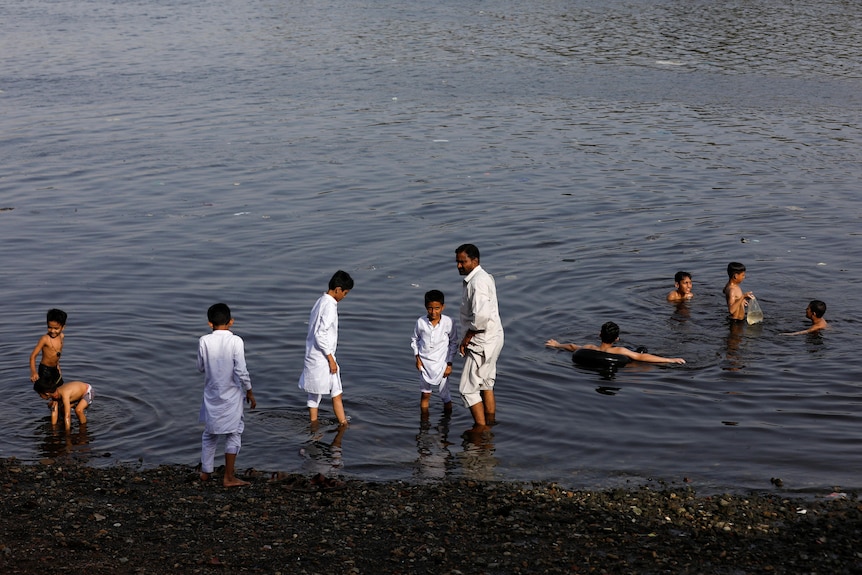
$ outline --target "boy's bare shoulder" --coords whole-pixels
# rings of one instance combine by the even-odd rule
[[[628,357],[634,357],[636,353],[627,348],[619,346],[613,346],[615,347],[608,348],[606,352],[617,355],[622,355]]]

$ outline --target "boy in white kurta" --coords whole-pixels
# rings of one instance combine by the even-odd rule
[[[219,303],[210,307],[207,313],[208,323],[213,331],[199,339],[197,362],[198,370],[205,374],[205,384],[199,419],[205,426],[202,436],[202,450],[200,479],[206,481],[213,471],[216,446],[219,437],[225,437],[225,468],[223,483],[225,487],[248,485],[247,481],[242,481],[235,476],[235,461],[241,446],[241,435],[244,429],[243,412],[243,400],[248,401],[253,410],[257,405],[251,387],[251,380],[246,367],[243,339],[229,331],[234,322],[227,304]]]
[[[417,319],[411,340],[411,344],[415,357],[416,368],[419,372],[421,397],[420,402],[420,409],[423,416],[427,416],[433,387],[439,386],[439,393],[444,405],[444,413],[449,414],[452,410],[451,396],[448,385],[448,378],[451,373],[453,357],[458,348],[458,338],[457,329],[450,317],[442,314],[445,307],[443,293],[438,290],[430,290],[425,295],[425,306],[427,314]]]
[[[354,281],[346,271],[338,270],[329,281],[328,291],[317,300],[310,313],[303,372],[300,377],[298,386],[307,393],[307,405],[311,422],[317,422],[319,406],[323,395],[327,394],[332,397],[333,411],[340,425],[346,425],[348,421],[345,415],[342,400],[342,386],[340,370],[335,358],[338,338],[338,317],[337,304],[353,289]]]

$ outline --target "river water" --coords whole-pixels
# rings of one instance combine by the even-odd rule
[[[862,3],[846,1],[589,1],[405,2],[258,0],[36,0],[0,3],[0,54],[0,230],[3,240],[3,319],[0,323],[0,419],[5,430],[0,455],[29,461],[69,454],[97,465],[195,464],[199,456],[201,377],[194,368],[197,338],[207,331],[205,309],[218,300],[231,305],[245,348],[259,408],[248,412],[239,467],[296,472],[320,471],[373,480],[467,477],[512,481],[553,480],[570,487],[599,487],[661,480],[708,490],[776,489],[769,479],[781,478],[784,492],[815,493],[862,488],[860,389],[860,182],[862,178]],[[453,249],[465,241],[480,246],[483,266],[496,276],[506,337],[497,384],[498,426],[481,442],[461,437],[472,421],[460,405],[447,420],[435,396],[430,419],[422,423],[409,340],[426,289],[442,289],[456,318],[460,287]],[[320,429],[310,430],[299,379],[309,309],[339,267],[352,273],[357,286],[342,303],[339,350],[350,428],[337,434],[327,402]],[[62,364],[65,378],[89,381],[97,391],[85,430],[52,431],[44,404],[30,389],[27,362],[52,306],[69,312]],[[574,367],[568,354],[544,348],[545,339],[595,343],[602,322],[620,323],[623,344],[687,360],[686,366],[629,366],[610,377]],[[744,289],[756,293],[766,319],[753,327],[729,325],[722,292],[729,260],[748,266]],[[831,329],[818,336],[783,336],[806,326],[804,309],[810,299],[826,300]],[[683,307],[664,302],[677,269],[693,273],[695,298]]]

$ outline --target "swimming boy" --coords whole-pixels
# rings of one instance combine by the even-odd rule
[[[675,289],[666,296],[667,301],[676,303],[689,300],[693,297],[692,289],[693,285],[691,274],[685,271],[679,271],[674,275]]]
[[[68,431],[71,426],[71,409],[73,405],[80,424],[85,425],[87,421],[85,411],[93,401],[94,393],[91,385],[81,381],[75,381],[64,384],[58,387],[51,385],[49,381],[41,379],[34,382],[34,390],[44,399],[51,400],[51,409],[52,413],[51,420],[52,426],[58,422],[58,402],[63,405],[65,427]]]
[[[727,267],[727,272],[729,279],[723,290],[726,297],[728,310],[731,318],[735,320],[741,320],[745,319],[745,309],[750,299],[754,299],[753,292],[743,292],[740,285],[745,278],[746,273],[746,269],[744,265],[738,262],[730,262]]]
[[[235,476],[235,461],[241,447],[241,436],[244,429],[243,412],[243,400],[250,404],[251,409],[257,407],[244,355],[244,341],[230,331],[234,321],[229,307],[223,303],[211,305],[207,312],[207,319],[212,332],[199,338],[197,369],[205,375],[205,384],[199,419],[205,426],[202,436],[202,447],[200,480],[207,481],[214,468],[215,451],[219,437],[224,437],[225,447],[225,469],[222,483],[224,487],[244,486],[249,484]]]
[[[64,330],[68,314],[59,309],[50,309],[47,313],[47,333],[41,336],[29,358],[31,373],[30,377],[31,383],[44,380],[43,389],[55,389],[63,384],[59,363],[64,342]],[[41,353],[41,359],[37,368],[36,359]]]
[[[812,300],[808,305],[805,312],[806,317],[812,322],[812,325],[807,329],[795,332],[781,334],[784,335],[798,335],[817,332],[816,331],[828,328],[828,323],[823,317],[826,311],[826,305],[823,301],[817,300]]]
[[[611,354],[622,355],[636,361],[655,363],[666,363],[685,364],[684,358],[667,358],[647,353],[640,353],[627,348],[612,345],[618,341],[620,329],[614,322],[607,322],[602,325],[600,333],[601,345],[596,346],[592,344],[578,345],[570,343],[562,344],[553,339],[548,340],[545,345],[550,347],[574,352],[582,348],[596,350]]]
[[[305,351],[304,368],[299,380],[298,386],[307,393],[307,405],[311,422],[317,422],[319,407],[323,394],[329,394],[332,399],[333,411],[340,425],[347,425],[348,421],[344,412],[342,397],[343,393],[340,370],[335,357],[338,337],[338,303],[345,298],[354,285],[354,281],[346,271],[338,270],[331,278],[328,285],[328,291],[318,298],[310,313]]]
[[[448,378],[452,370],[452,362],[459,345],[457,329],[450,317],[442,314],[445,307],[443,293],[438,290],[429,290],[424,296],[426,315],[420,317],[416,322],[411,340],[411,344],[415,357],[415,365],[420,375],[419,379],[421,395],[420,408],[422,414],[427,415],[433,387],[439,386],[439,393],[444,405],[444,413],[448,414],[452,412],[452,402],[448,384]]]

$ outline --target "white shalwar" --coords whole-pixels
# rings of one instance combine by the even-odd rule
[[[298,387],[311,395],[330,394],[339,395],[341,391],[340,367],[337,373],[331,373],[327,355],[335,356],[338,337],[338,323],[337,300],[325,292],[317,301],[310,312],[308,332],[306,342],[304,368],[299,380]]]
[[[244,429],[243,406],[246,396],[246,392],[252,388],[245,361],[243,340],[228,330],[216,330],[200,338],[197,361],[198,371],[205,373],[205,384],[199,419],[205,426],[202,437],[202,472],[212,473],[217,436],[225,436],[225,453],[238,453],[241,445],[240,437]]]
[[[449,316],[441,315],[440,320],[436,326],[431,323],[427,316],[419,317],[416,323],[411,341],[414,356],[418,355],[422,362],[422,368],[420,372],[420,391],[427,393],[431,391],[431,386],[440,386],[439,392],[444,403],[451,401],[447,383],[448,378],[444,377],[445,370],[452,361],[459,344],[457,329]]]
[[[481,391],[493,389],[496,377],[496,364],[504,342],[504,333],[499,313],[495,282],[492,276],[478,265],[463,279],[462,297],[460,309],[460,320],[463,331],[476,331],[465,351],[465,363],[460,382],[459,390],[466,406],[469,407],[482,401]]]

